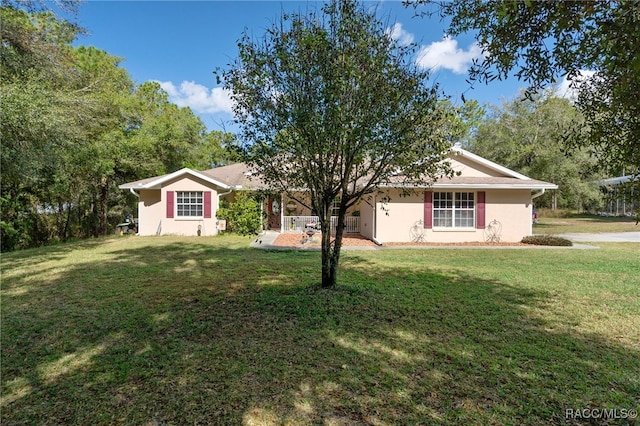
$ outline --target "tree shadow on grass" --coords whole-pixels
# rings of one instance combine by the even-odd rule
[[[3,299],[2,423],[138,424],[532,424],[565,423],[565,410],[584,408],[638,408],[640,358],[638,352],[598,336],[571,332],[555,319],[531,315],[531,308],[544,307],[548,294],[481,279],[465,273],[420,268],[386,267],[354,254],[344,257],[340,287],[330,291],[317,287],[319,253],[269,252],[246,249],[233,250],[199,243],[176,243],[118,252],[119,261],[81,264],[24,293]]]

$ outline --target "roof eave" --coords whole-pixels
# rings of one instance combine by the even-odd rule
[[[557,185],[548,183],[540,184],[523,183],[521,184],[492,184],[480,183],[476,184],[470,183],[436,183],[429,185],[405,184],[383,184],[379,187],[388,188],[411,188],[418,189],[422,188],[426,189],[430,188],[443,189],[460,189],[464,188],[475,189],[527,189],[531,190],[546,189],[558,189]]]
[[[477,189],[527,189],[531,190],[546,189],[558,189],[558,186],[554,184],[530,184],[526,183],[520,184],[444,184],[446,183],[441,184],[437,184],[432,185],[433,188],[452,189],[464,188]]]

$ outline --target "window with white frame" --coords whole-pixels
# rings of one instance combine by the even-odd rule
[[[177,217],[203,217],[203,191],[176,191],[176,201]]]
[[[433,192],[433,227],[448,228],[473,228],[475,224],[475,192]]]

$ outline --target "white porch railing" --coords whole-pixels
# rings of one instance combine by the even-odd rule
[[[307,224],[312,223],[319,224],[319,220],[317,216],[284,216],[282,224],[282,232],[301,232],[305,230]],[[345,219],[345,226],[344,233],[360,233],[360,217],[356,216],[347,216]],[[331,216],[331,231],[335,232],[337,221],[337,216]]]

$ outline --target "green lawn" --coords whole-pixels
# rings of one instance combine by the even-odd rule
[[[476,425],[565,424],[565,409],[638,409],[640,391],[640,260],[637,244],[599,244],[601,249],[441,249],[344,252],[339,288],[332,290],[319,289],[319,252],[272,252],[249,249],[247,238],[120,237],[6,254],[2,255],[2,377],[1,424],[167,424],[326,425],[467,424]]]
[[[640,225],[636,225],[636,219],[629,217],[607,217],[585,214],[575,214],[562,217],[553,217],[545,216],[544,212],[539,217],[539,223],[533,225],[533,234],[540,234],[580,233],[626,232],[636,232],[640,231]]]

